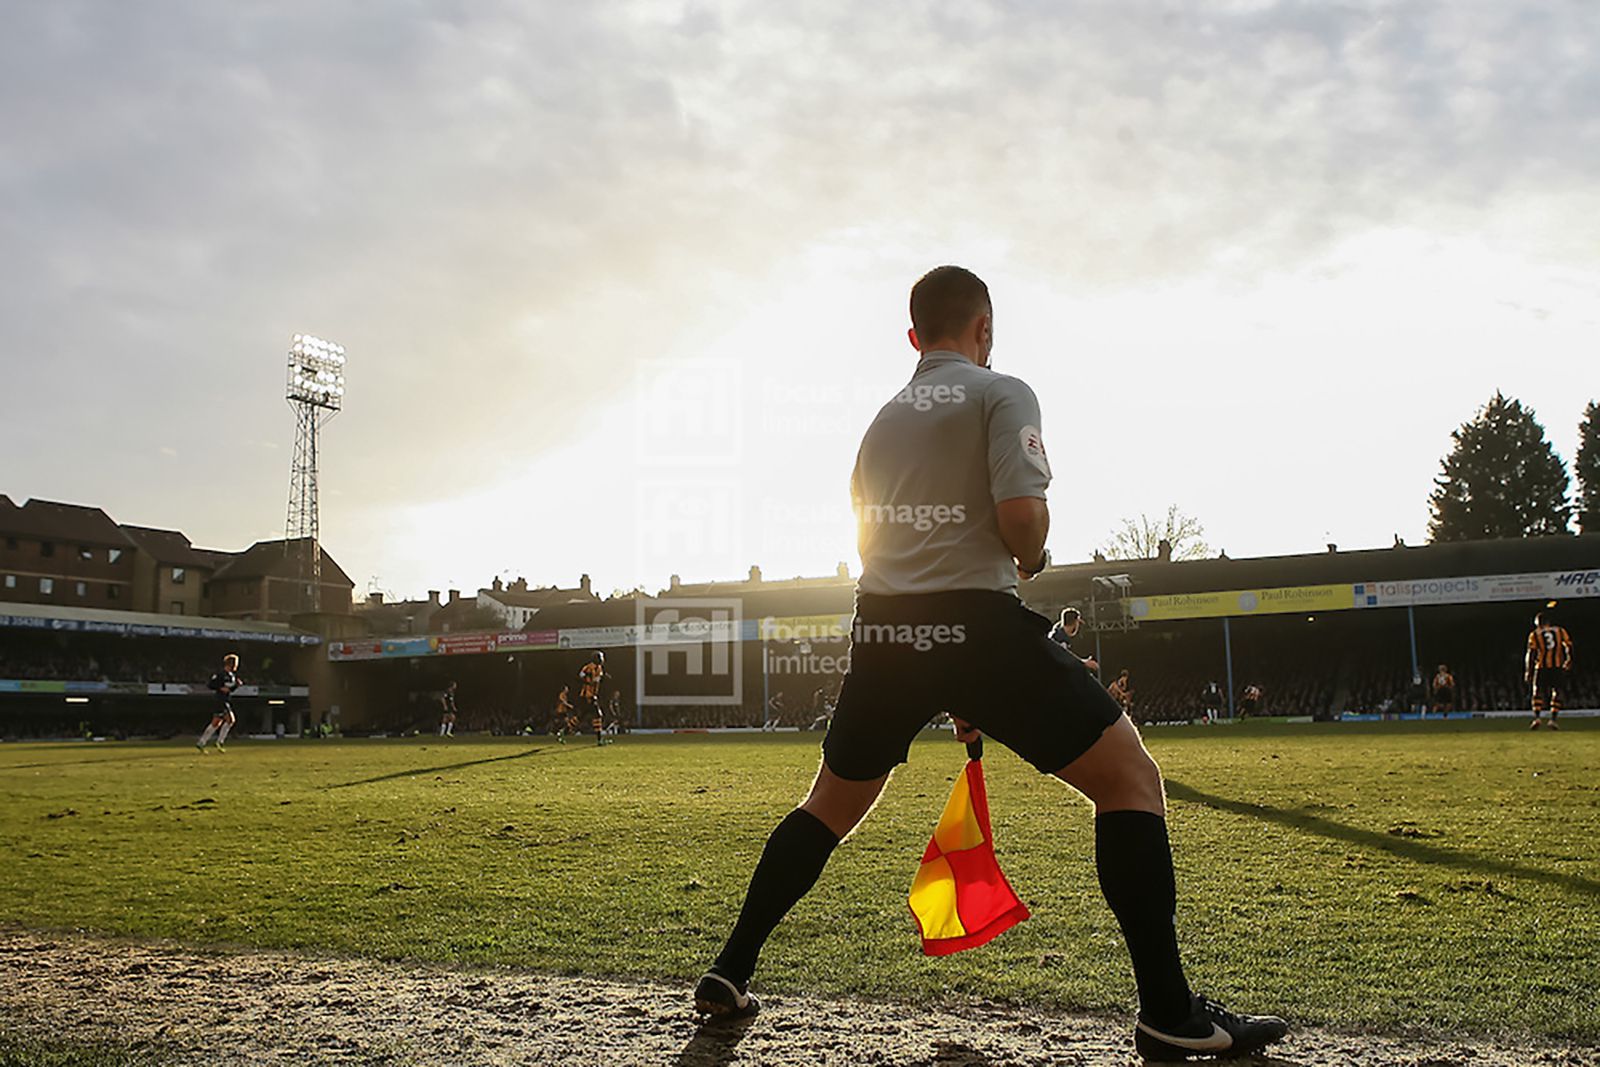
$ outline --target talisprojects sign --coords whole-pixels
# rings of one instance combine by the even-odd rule
[[[1506,575],[1470,576],[1359,583],[1354,586],[1357,607],[1390,607],[1594,597],[1600,597],[1600,569]]]

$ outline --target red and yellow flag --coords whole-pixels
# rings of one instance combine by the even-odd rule
[[[909,903],[922,937],[925,955],[945,955],[982,945],[1029,916],[1029,911],[1012,890],[995,858],[981,759],[969,759],[958,778],[923,857],[909,895]]]

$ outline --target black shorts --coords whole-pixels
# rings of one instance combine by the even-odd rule
[[[1567,672],[1565,668],[1557,667],[1550,668],[1536,668],[1534,673],[1532,687],[1535,697],[1540,697],[1548,694],[1553,697],[1558,697],[1565,688],[1567,679]]]
[[[929,720],[943,711],[969,722],[1045,773],[1054,773],[1084,754],[1122,714],[1121,709],[1076,656],[1049,639],[1050,621],[1026,608],[1010,593],[971,590],[889,597],[863,594],[857,598],[849,667],[823,747],[826,766],[842,779],[864,781],[881,777],[908,758],[910,744]]]
[[[1452,704],[1454,698],[1453,689],[1449,687],[1439,687],[1434,690],[1433,699],[1435,704]]]

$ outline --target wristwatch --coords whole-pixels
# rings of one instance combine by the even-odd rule
[[[1019,566],[1019,570],[1026,578],[1031,579],[1035,577],[1045,569],[1047,568],[1050,562],[1050,554],[1048,548],[1044,548],[1039,561],[1034,567],[1023,567]]]

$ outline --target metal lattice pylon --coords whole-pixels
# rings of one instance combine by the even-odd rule
[[[297,554],[297,577],[303,597],[309,597],[308,609],[313,612],[320,611],[321,565],[319,516],[318,459],[319,427],[333,414],[311,403],[291,400],[296,416],[296,434],[286,526],[285,552]],[[308,549],[300,546],[309,540]]]
[[[309,335],[296,335],[289,354],[286,398],[296,412],[296,435],[285,534],[285,553],[297,553],[296,577],[302,592],[301,606],[313,612],[320,611],[321,569],[318,469],[320,427],[343,407],[345,348]]]

